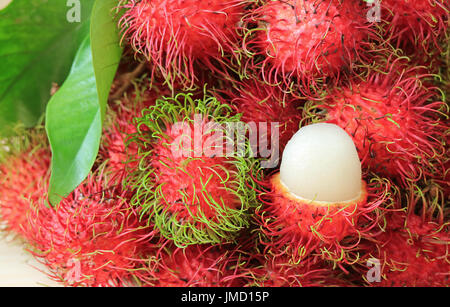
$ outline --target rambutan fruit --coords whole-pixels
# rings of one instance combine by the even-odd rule
[[[247,286],[270,287],[335,287],[352,286],[342,277],[342,273],[332,269],[331,266],[316,257],[308,257],[297,263],[292,263],[290,258],[285,255],[261,257],[263,255],[258,255],[256,260],[258,264],[254,264],[250,267],[245,269],[247,282]]]
[[[450,241],[450,236],[448,230],[448,222],[445,224],[439,224],[435,222],[424,220],[420,217],[414,214],[410,214],[406,216],[405,212],[397,212],[390,217],[387,222],[388,228],[382,234],[375,238],[376,242],[376,248],[370,255],[370,259],[376,259],[380,262],[381,278],[377,282],[365,279],[372,286],[407,286],[411,287],[416,286],[423,287],[446,286],[450,286],[450,261],[449,257]]]
[[[302,127],[288,143],[283,153],[280,172],[271,176],[262,183],[263,189],[259,196],[264,204],[256,210],[257,219],[263,234],[262,243],[275,254],[287,253],[296,261],[305,257],[313,251],[321,249],[325,253],[341,256],[343,250],[350,249],[358,243],[358,239],[363,232],[367,232],[376,225],[378,218],[376,210],[383,202],[386,195],[387,184],[379,181],[368,184],[362,179],[361,165],[354,145],[350,137],[344,130],[333,124],[316,124]],[[357,239],[346,247],[341,243],[349,235]]]
[[[314,102],[305,106],[305,118],[310,118],[314,122],[326,122],[338,125],[351,135],[359,154],[364,169],[391,178],[395,178],[404,184],[408,181],[416,181],[421,178],[432,177],[437,173],[443,173],[443,157],[445,153],[445,140],[448,129],[447,118],[447,106],[440,99],[439,88],[423,84],[425,79],[415,68],[399,71],[392,69],[387,73],[372,72],[364,79],[355,78],[340,86],[328,92],[324,97],[323,102]]]
[[[50,270],[49,276],[65,285],[72,286],[124,286],[133,285],[135,281],[143,279],[148,275],[144,260],[145,256],[153,247],[152,240],[155,233],[151,226],[140,223],[138,214],[127,202],[127,191],[121,191],[121,187],[109,181],[106,174],[99,172],[89,176],[77,189],[64,199],[55,207],[51,207],[43,196],[38,202],[33,204],[28,216],[28,226],[25,233],[30,252]]]
[[[122,29],[123,37],[128,40],[136,52],[144,55],[147,60],[151,62],[152,76],[158,69],[170,87],[177,81],[186,89],[192,89],[197,78],[196,72],[197,66],[206,67],[210,70],[221,72],[213,62],[224,62],[227,57],[237,56],[238,44],[237,28],[244,12],[244,6],[250,1],[246,0],[199,1],[195,0],[130,0],[120,2],[119,6],[124,9],[124,13],[120,20],[119,25]]]
[[[363,58],[365,51],[370,45],[369,40],[374,37],[366,18],[366,8],[362,0],[323,0],[319,1],[305,0],[273,1],[267,1],[245,17],[244,21],[248,26],[248,32],[244,37],[244,47],[250,57],[249,68],[253,67],[261,71],[265,81],[271,84],[286,83],[289,87],[295,77],[300,85],[305,86],[304,92],[309,95],[311,88],[315,88],[320,82],[324,83],[328,79],[339,79],[340,73],[353,69],[353,64]]]
[[[174,241],[177,246],[182,247],[193,244],[215,243],[232,241],[248,224],[250,209],[256,201],[255,191],[252,187],[254,183],[250,175],[257,162],[251,153],[244,133],[239,133],[240,115],[234,115],[230,105],[220,103],[216,98],[207,95],[202,99],[193,99],[192,94],[188,93],[169,98],[158,99],[154,106],[144,110],[141,117],[135,120],[137,131],[128,144],[138,148],[139,169],[130,169],[126,185],[132,188],[134,192],[132,204],[138,207],[142,216],[146,216],[154,223],[164,237]]]
[[[6,145],[9,152],[0,162],[0,220],[4,224],[5,230],[14,234],[23,235],[24,230],[23,228],[27,222],[27,212],[32,202],[38,201],[47,190],[47,183],[50,174],[49,170],[51,155],[50,150],[46,142],[45,136],[38,128],[29,133],[14,137],[15,140],[7,140]]]
[[[169,243],[164,246],[158,252],[149,262],[156,262],[152,269],[154,282],[148,284],[149,286],[166,287],[239,287],[244,285],[244,280],[240,274],[240,270],[241,262],[245,260],[240,258],[240,254],[236,251],[236,247],[228,244],[222,245],[211,245],[207,244],[199,245],[191,245],[185,248],[180,248]]]
[[[382,0],[375,3],[380,6],[382,23],[386,37],[390,41],[394,41],[397,47],[407,49],[409,44],[415,47],[415,53],[417,49],[425,51],[427,53],[431,52],[435,49],[441,50],[439,44],[439,40],[445,37],[445,34],[448,28],[450,6],[447,1],[443,0]]]
[[[274,87],[266,84],[258,80],[255,79],[241,82],[235,82],[233,89],[222,90],[226,97],[237,113],[242,113],[242,122],[254,124],[253,129],[260,132],[259,136],[259,140],[265,140],[274,146],[278,145],[278,151],[282,152],[290,138],[298,131],[301,119],[301,112],[299,109],[303,104],[304,101],[293,97],[290,95],[281,91],[279,87]],[[264,127],[266,129],[258,129]]]
[[[428,184],[409,183],[405,188],[394,187],[393,201],[378,224],[377,230],[368,238],[363,235],[358,250],[351,268],[363,286],[392,286],[396,287],[405,286],[409,287],[418,286],[426,287],[437,286],[450,286],[450,267],[449,250],[450,246],[449,223],[449,210],[446,206],[446,202],[441,193],[437,191]]]

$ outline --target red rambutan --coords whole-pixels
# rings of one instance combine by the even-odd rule
[[[256,160],[249,155],[249,149],[244,137],[241,142],[231,138],[227,128],[239,123],[240,115],[234,115],[230,106],[221,103],[215,98],[206,96],[202,99],[193,99],[191,94],[180,94],[173,98],[158,99],[155,105],[142,112],[142,117],[136,119],[137,132],[128,144],[138,147],[139,165],[138,169],[131,169],[127,185],[134,188],[133,204],[139,207],[142,215],[147,215],[160,230],[163,236],[174,241],[179,246],[207,243],[216,243],[233,240],[241,230],[247,227],[249,210],[256,198],[254,190],[248,187],[252,182],[249,174]]]
[[[215,66],[214,61],[222,61],[228,56],[235,56],[238,45],[238,36],[236,30],[244,12],[244,7],[248,0],[222,0],[218,1],[176,0],[132,0],[123,2],[119,5],[125,10],[120,22],[124,38],[128,39],[135,51],[144,55],[152,64],[153,76],[157,68],[169,85],[179,82],[186,88],[192,88],[197,78],[194,66],[199,63],[211,70],[219,71]]]
[[[258,23],[254,30],[250,25],[244,40],[244,46],[250,56],[251,62],[248,66],[260,68],[265,81],[274,84],[284,81],[288,86],[292,81],[292,77],[297,77],[300,84],[309,87],[315,87],[320,80],[330,77],[337,79],[342,71],[351,70],[354,62],[361,60],[365,47],[372,32],[366,19],[366,9],[363,2],[358,0],[323,0],[319,1],[305,0],[290,0],[288,1],[267,1],[244,19],[247,24]],[[310,93],[307,87],[305,93]]]
[[[450,261],[449,257],[450,245],[450,236],[448,230],[448,224],[439,224],[435,222],[425,221],[415,214],[409,214],[407,217],[404,212],[396,212],[389,218],[387,223],[388,227],[385,232],[375,238],[376,242],[376,249],[370,254],[370,258],[379,260],[382,279],[377,282],[369,281],[371,286],[392,286],[396,287],[403,286],[423,286],[427,287],[434,286],[450,286]]]
[[[185,248],[179,248],[171,244],[166,244],[156,255],[150,262],[156,261],[156,265],[152,269],[154,278],[154,282],[148,285],[162,287],[236,287],[243,286],[244,281],[240,275],[239,271],[242,259],[233,246],[223,245],[191,245]]]
[[[438,173],[443,173],[443,157],[445,153],[445,139],[448,132],[448,126],[444,120],[448,117],[445,103],[439,100],[439,89],[425,84],[427,75],[423,75],[415,68],[399,71],[392,69],[386,74],[375,72],[370,73],[366,80],[352,79],[346,84],[331,90],[325,97],[323,102],[315,102],[305,108],[306,118],[312,118],[314,122],[319,121],[324,121],[335,124],[343,128],[352,138],[356,146],[364,168],[380,175],[395,178],[399,178],[402,183],[417,180],[423,177],[431,177]]]
[[[439,43],[439,39],[444,38],[448,27],[450,6],[446,0],[384,0],[376,2],[380,5],[381,13],[381,17],[386,33],[389,37],[389,40],[395,40],[397,47],[405,48],[409,43],[416,47],[415,51],[419,48],[423,50],[427,53],[435,49],[441,50]]]
[[[29,249],[37,259],[46,265],[50,271],[50,277],[69,286],[121,286],[132,285],[137,280],[144,279],[147,274],[144,259],[146,254],[153,246],[150,242],[155,233],[150,226],[142,225],[136,212],[128,205],[126,192],[120,190],[118,186],[109,182],[106,175],[99,173],[90,176],[73,192],[55,207],[50,207],[44,197],[30,209],[28,220],[28,225],[25,235],[29,245]]]
[[[449,253],[450,249],[449,212],[445,200],[434,184],[420,182],[420,185],[412,182],[403,188],[395,188],[393,195],[393,201],[378,224],[378,230],[370,235],[370,239],[363,236],[351,268],[357,270],[355,275],[365,286],[405,286],[409,287],[416,286],[450,286],[450,264]]]
[[[49,170],[51,155],[49,147],[46,144],[42,134],[37,136],[32,136],[27,145],[22,144],[25,140],[20,140],[21,145],[17,148],[9,148],[10,153],[7,156],[0,164],[0,219],[5,224],[6,230],[16,234],[23,235],[24,229],[27,223],[27,213],[32,203],[36,203],[46,192],[47,184],[50,174]],[[29,136],[20,136],[15,138],[29,139]],[[4,145],[9,147],[17,145],[16,143],[10,145]]]
[[[267,260],[262,255],[258,255],[257,263],[245,270],[248,286],[269,287],[317,287],[350,286],[351,284],[347,282],[343,278],[338,275],[343,273],[334,271],[328,264],[316,258],[308,257],[297,263],[292,263],[289,258],[284,255],[278,256],[269,256]]]

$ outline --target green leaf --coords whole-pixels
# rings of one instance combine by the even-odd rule
[[[116,23],[113,19],[111,10],[118,2],[114,0],[96,0],[92,11],[90,33],[85,39],[79,49],[68,78],[52,98],[48,104],[46,116],[46,128],[52,150],[52,172],[49,190],[49,199],[52,204],[58,203],[62,197],[66,196],[82,182],[90,172],[98,153],[102,130],[102,124],[109,93],[122,53],[119,43],[119,36]]]
[[[117,0],[96,0],[92,13],[91,32],[91,45],[94,69],[97,82],[97,87],[103,120],[106,110],[106,106],[111,86],[115,76],[122,54],[122,50],[120,47],[120,39],[117,21],[112,17],[113,9],[118,4]]]
[[[34,126],[44,112],[49,98],[53,83],[60,85],[66,77],[77,50],[86,33],[89,29],[89,19],[94,0],[82,0],[80,8],[80,22],[69,22],[68,14],[73,7],[66,5],[70,2],[58,0],[30,0],[26,1],[14,0],[10,5],[0,11],[0,134],[9,134],[14,123],[21,122],[28,127]]]

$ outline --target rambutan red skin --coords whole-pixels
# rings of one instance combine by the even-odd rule
[[[301,85],[315,86],[317,79],[329,77],[338,78],[342,71],[351,69],[354,62],[360,60],[366,41],[372,34],[367,22],[364,3],[360,1],[347,0],[343,1],[331,0],[314,1],[310,0],[292,0],[288,1],[268,1],[263,5],[247,16],[246,20],[249,24],[257,22],[259,27],[244,41],[245,47],[252,55],[252,61],[258,56],[265,58],[261,63],[255,62],[249,66],[261,69],[266,81],[273,84],[283,80],[288,85],[291,81],[291,77],[297,77]]]
[[[387,74],[371,73],[366,81],[352,80],[347,84],[330,91],[323,103],[317,105],[317,114],[324,111],[318,118],[337,125],[347,131],[354,141],[364,168],[380,175],[399,179],[402,184],[411,179],[416,181],[423,177],[432,177],[436,174],[443,173],[443,157],[445,153],[444,140],[446,131],[448,127],[442,115],[444,108],[444,102],[439,100],[437,88],[423,85],[420,72],[415,69],[399,73],[395,70]]]
[[[222,92],[226,95],[226,99],[230,102],[237,113],[242,113],[241,120],[246,123],[255,123],[257,128],[262,123],[267,123],[267,133],[262,133],[260,128],[260,134],[257,136],[268,141],[268,150],[273,144],[277,143],[279,147],[279,152],[281,153],[290,139],[298,130],[302,117],[299,108],[303,105],[304,101],[293,97],[284,93],[277,87],[271,86],[257,80],[251,80],[238,83],[233,89],[223,90]],[[271,143],[272,133],[272,123],[277,123],[276,126],[278,130],[278,138]]]
[[[28,226],[25,233],[31,251],[37,259],[46,265],[50,271],[49,276],[67,286],[124,286],[133,285],[134,278],[145,278],[146,274],[144,266],[145,255],[153,248],[151,243],[154,233],[150,226],[141,225],[137,214],[128,204],[126,194],[113,185],[109,186],[103,177],[99,175],[90,177],[72,193],[61,201],[56,207],[50,207],[44,197],[30,209],[28,219]]]
[[[285,255],[275,256],[266,255],[267,259],[262,255],[256,255],[252,261],[258,263],[244,269],[247,281],[247,286],[270,287],[331,287],[336,286],[340,287],[352,285],[341,277],[338,270],[333,270],[331,266],[317,257],[308,257],[297,263],[293,263],[290,258]]]
[[[383,0],[380,2],[381,10],[381,18],[384,24],[385,29],[388,40],[393,40],[398,47],[407,48],[409,44],[428,53],[436,49],[441,50],[439,44],[439,40],[443,38],[448,27],[448,19],[450,7],[448,1],[442,0]]]
[[[428,220],[424,220],[419,216],[412,214],[407,215],[403,212],[395,212],[388,220],[388,229],[375,238],[376,242],[376,247],[370,256],[380,260],[382,271],[382,278],[380,282],[371,282],[369,286],[412,287],[435,287],[450,286],[450,265],[449,252],[450,236],[448,230],[448,225],[444,225]]]
[[[240,287],[244,285],[244,280],[240,274],[239,269],[241,259],[233,246],[207,245],[192,245],[185,248],[176,248],[173,244],[169,244],[159,251],[156,257],[158,263],[153,269],[154,283],[148,285],[162,287]]]
[[[171,86],[176,81],[180,82],[187,88],[192,88],[196,79],[196,75],[194,71],[194,65],[200,64],[214,70],[213,59],[222,59],[227,52],[231,54],[236,50],[238,41],[236,30],[244,11],[245,0],[216,0],[208,1],[186,0],[131,0],[122,5],[125,12],[120,22],[124,37],[128,39],[135,50],[143,55],[155,65]]]
[[[365,183],[363,182],[360,196],[353,201],[329,204],[307,200],[303,200],[290,193],[282,183],[278,174],[272,176],[267,182],[263,182],[266,186],[267,191],[260,193],[260,199],[265,204],[256,210],[256,218],[262,232],[267,238],[262,243],[274,253],[289,253],[295,261],[303,258],[316,249],[323,247],[329,250],[338,251],[343,248],[339,243],[347,236],[354,236],[358,237],[361,232],[366,231],[375,225],[376,221],[368,222],[365,218],[359,221],[360,216],[369,216],[383,201],[383,195],[372,195],[374,191],[370,191],[371,198],[377,196],[376,200],[368,201],[369,192]]]
[[[30,208],[31,204],[37,203],[40,198],[47,192],[47,183],[50,174],[49,169],[51,156],[49,148],[43,147],[38,147],[10,157],[0,166],[0,214],[1,220],[5,223],[7,231],[16,234],[23,235],[27,222],[27,213]]]
[[[124,95],[119,103],[112,105],[103,133],[99,151],[99,161],[108,160],[108,169],[118,173],[125,172],[125,168],[127,164],[133,163],[132,160],[137,160],[137,147],[132,145],[127,147],[127,141],[129,136],[137,132],[134,122],[134,118],[139,117],[143,109],[152,106],[160,96],[170,94],[167,90],[160,91],[157,86],[144,90],[137,88]],[[136,162],[133,166],[137,167]]]

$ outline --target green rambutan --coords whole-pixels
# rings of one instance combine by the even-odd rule
[[[138,207],[141,214],[151,220],[161,232],[162,236],[174,241],[176,245],[184,247],[193,244],[216,243],[224,241],[233,241],[240,231],[247,227],[251,208],[256,200],[255,191],[250,187],[254,184],[249,174],[256,163],[244,134],[231,130],[241,124],[239,115],[234,115],[231,106],[219,102],[216,98],[206,96],[202,99],[193,99],[192,94],[188,93],[169,98],[158,99],[154,106],[144,110],[141,117],[135,119],[137,133],[131,137],[128,146],[138,146],[138,169],[131,167],[126,185],[132,188],[134,192],[132,204]]]

